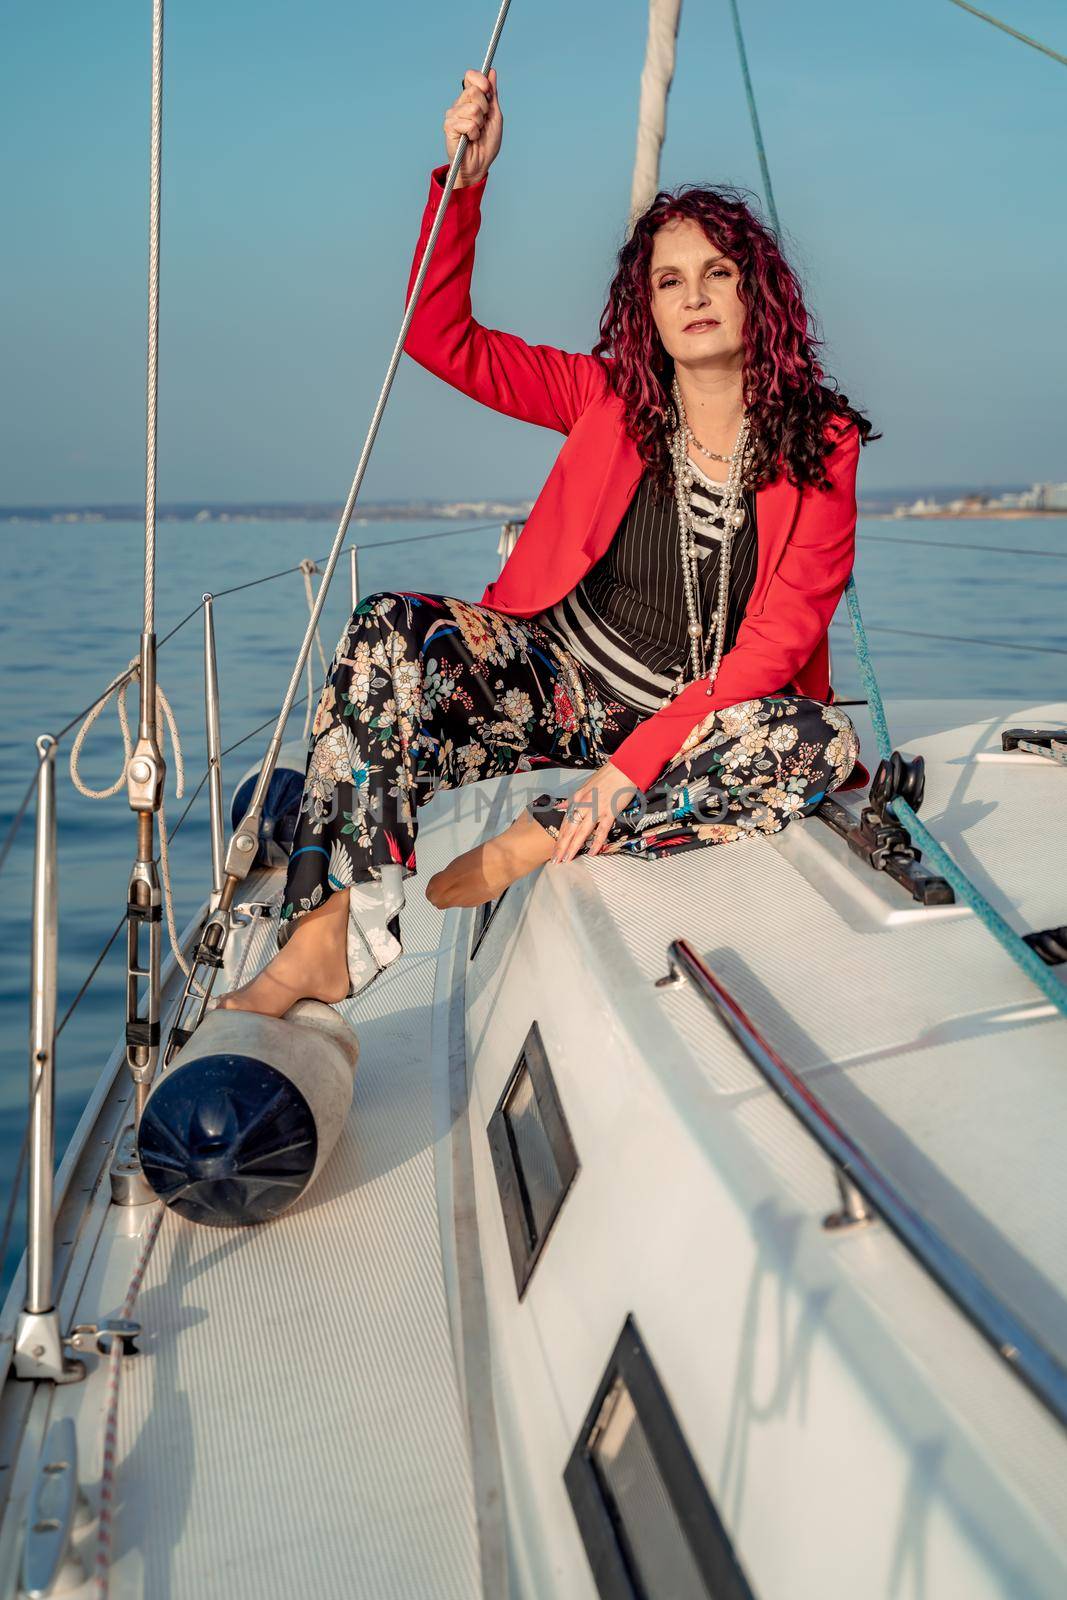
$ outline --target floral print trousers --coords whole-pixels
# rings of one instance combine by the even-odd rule
[[[381,590],[360,601],[339,641],[313,725],[300,818],[291,853],[281,915],[283,942],[298,919],[339,889],[350,888],[349,966],[355,993],[402,952],[399,921],[404,880],[416,872],[417,809],[437,792],[539,767],[598,769],[645,715],[612,699],[589,669],[538,623],[444,595]],[[696,726],[655,783],[620,808],[601,851],[654,859],[690,849],[775,833],[846,780],[860,749],[854,726],[843,710],[805,697],[780,693],[713,711]],[[567,813],[568,795],[544,793],[526,808],[555,837]]]

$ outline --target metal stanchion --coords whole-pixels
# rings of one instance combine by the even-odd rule
[[[65,1356],[54,1297],[54,1080],[58,923],[56,864],[55,767],[56,741],[46,734],[36,741],[39,758],[34,872],[29,1065],[30,1115],[26,1270],[26,1299],[17,1325],[14,1358],[15,1375],[21,1379],[73,1382],[85,1375],[82,1364]]]

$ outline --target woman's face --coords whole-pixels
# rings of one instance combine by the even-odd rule
[[[674,218],[660,227],[654,235],[650,271],[651,311],[664,349],[681,365],[739,371],[743,364],[743,332],[745,308],[737,293],[741,275],[735,263],[710,242],[699,223],[689,218]],[[704,323],[704,327],[689,328],[693,323]]]

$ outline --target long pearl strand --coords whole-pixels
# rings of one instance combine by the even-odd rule
[[[710,696],[724,650],[728,601],[732,536],[744,524],[746,513],[742,503],[745,456],[750,430],[747,412],[743,415],[732,454],[727,458],[714,457],[729,462],[729,476],[723,488],[721,507],[723,526],[717,588],[717,603],[711,621],[714,632],[714,646],[711,668],[707,669],[704,631],[700,621],[697,594],[700,557],[693,534],[694,524],[689,494],[694,476],[688,459],[688,443],[691,438],[699,445],[689,429],[677,377],[672,381],[672,394],[680,425],[670,438],[678,521],[683,583],[689,620],[690,660],[693,682],[707,675],[709,683],[706,693]],[[678,670],[677,680],[661,704],[667,705],[684,688],[684,663]]]

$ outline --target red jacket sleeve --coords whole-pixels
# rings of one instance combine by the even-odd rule
[[[805,486],[796,521],[758,612],[743,619],[733,648],[723,654],[711,695],[706,677],[687,686],[675,699],[639,724],[620,744],[609,760],[643,792],[674,759],[690,732],[714,710],[781,691],[810,658],[826,632],[852,570],[855,551],[856,505],[855,485],[860,433],[851,423],[825,463],[832,482],[828,490]]]
[[[600,363],[590,354],[567,352],[548,345],[530,345],[518,336],[482,326],[472,317],[470,287],[486,179],[452,191],[403,348],[416,362],[468,396],[509,416],[568,434],[581,412],[605,387],[606,379]],[[440,202],[448,166],[434,168],[408,283],[405,304],[409,304],[414,283]]]

